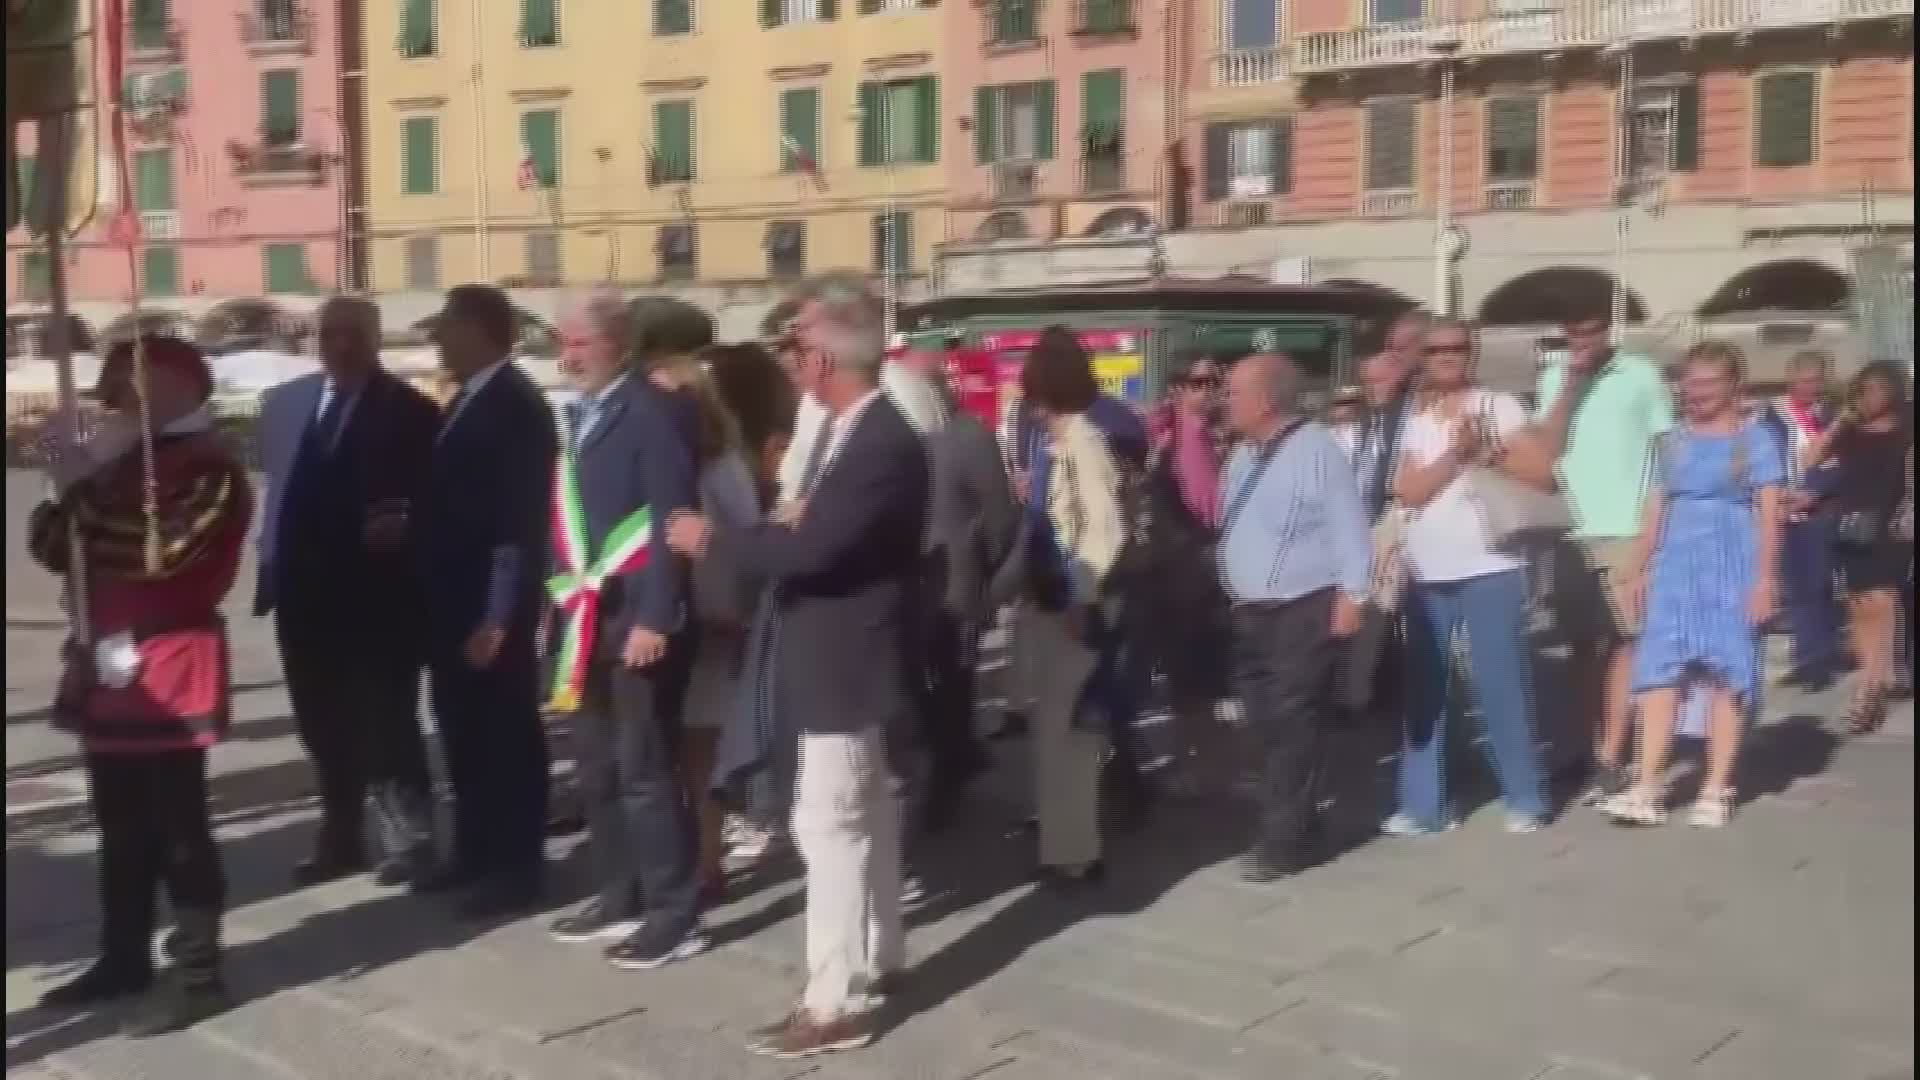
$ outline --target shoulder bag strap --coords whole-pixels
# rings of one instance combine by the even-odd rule
[[[1244,482],[1234,494],[1224,513],[1220,534],[1222,548],[1271,462],[1287,439],[1304,424],[1304,420],[1296,420],[1271,439],[1262,449]]]

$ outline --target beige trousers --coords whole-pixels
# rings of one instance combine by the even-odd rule
[[[1019,643],[1030,665],[1026,669],[1033,703],[1030,715],[1035,802],[1038,819],[1038,857],[1040,865],[1076,871],[1101,858],[1102,847],[1099,820],[1099,783],[1106,742],[1104,735],[1083,729],[1074,723],[1084,685],[1094,665],[1094,654],[1070,638],[1063,616],[1029,610],[1023,615]]]
[[[855,734],[801,734],[792,822],[794,840],[805,865],[806,902],[805,925],[808,977],[801,1005],[819,1021],[867,1011],[877,1004],[869,991],[875,978],[904,968],[904,926],[900,905],[902,886],[901,810],[888,771],[884,736],[878,727]]]

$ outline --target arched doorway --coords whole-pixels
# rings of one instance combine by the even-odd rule
[[[1845,312],[1851,298],[1851,284],[1846,275],[1820,262],[1802,259],[1792,259],[1765,263],[1745,269],[1730,279],[1698,309],[1701,318],[1714,318],[1761,311]]]
[[[1153,228],[1152,219],[1146,212],[1134,207],[1118,207],[1100,214],[1087,229],[1085,235],[1090,238],[1103,238],[1116,239],[1141,237],[1149,234]]]
[[[1563,322],[1571,313],[1611,310],[1615,278],[1605,271],[1579,266],[1556,266],[1526,273],[1495,289],[1481,304],[1478,321],[1487,326],[1540,326]],[[1626,322],[1639,323],[1647,320],[1644,302],[1630,289],[1626,289]]]
[[[1027,239],[1030,235],[1028,224],[1023,214],[1016,211],[1002,210],[987,215],[975,230],[975,240],[982,243],[992,243]]]

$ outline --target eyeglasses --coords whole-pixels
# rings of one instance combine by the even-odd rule
[[[1218,376],[1189,376],[1178,378],[1176,385],[1186,389],[1212,389],[1218,387],[1221,381]]]
[[[1424,347],[1424,354],[1431,357],[1465,354],[1469,352],[1471,347],[1468,343],[1463,342],[1459,343],[1450,343],[1430,344]]]

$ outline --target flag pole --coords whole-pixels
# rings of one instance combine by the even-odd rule
[[[65,235],[72,170],[67,160],[74,147],[71,116],[41,117],[37,125],[41,139],[52,143],[53,154],[42,154],[42,160],[51,160],[56,167],[48,185],[45,240],[50,271],[49,275],[50,325],[48,339],[56,374],[58,413],[65,445],[76,453],[81,441],[77,384],[73,373]],[[67,528],[68,559],[64,587],[72,639],[77,646],[88,647],[92,641],[83,545],[78,528]]]

